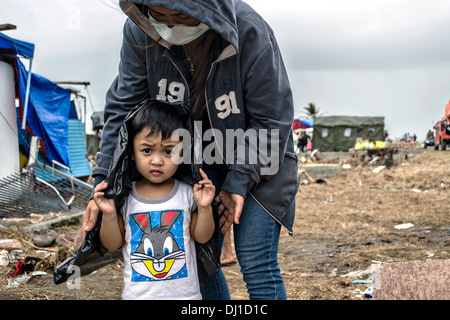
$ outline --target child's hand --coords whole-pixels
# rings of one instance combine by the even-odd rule
[[[103,181],[96,186],[94,190],[94,194],[93,198],[100,211],[107,215],[111,215],[116,214],[116,210],[115,206],[114,199],[109,199],[104,197],[104,192],[102,192],[107,186],[107,182]]]
[[[203,180],[199,181],[199,183],[195,184],[193,188],[193,196],[198,208],[209,207],[211,204],[214,198],[215,192],[215,187],[209,179],[202,169],[200,169],[200,173],[203,179]]]

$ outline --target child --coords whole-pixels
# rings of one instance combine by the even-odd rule
[[[201,299],[196,260],[195,242],[204,243],[211,239],[214,229],[211,204],[215,193],[215,188],[204,172],[199,171],[203,179],[193,187],[172,177],[178,166],[173,150],[180,141],[171,136],[175,130],[183,127],[183,118],[173,106],[157,101],[152,101],[140,108],[130,125],[129,136],[131,159],[135,161],[136,167],[141,176],[133,185],[131,192],[122,202],[119,215],[113,199],[105,198],[102,191],[107,187],[106,182],[101,183],[94,189],[94,201],[103,213],[100,232],[100,241],[109,250],[115,250],[121,247],[124,260],[124,289],[122,295],[122,299]]]

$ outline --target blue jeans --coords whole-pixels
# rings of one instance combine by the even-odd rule
[[[286,293],[284,283],[278,264],[278,246],[281,226],[249,195],[247,195],[241,217],[239,223],[234,225],[235,250],[247,288],[250,299],[277,300],[286,300]]]
[[[242,212],[239,223],[234,225],[234,234],[236,255],[240,265],[244,280],[246,283],[250,299],[279,300],[286,300],[286,293],[284,283],[278,264],[278,246],[281,226],[249,195],[247,195]],[[230,296],[225,277],[221,270],[220,273],[208,281],[201,290],[202,294],[204,300],[229,300]],[[204,169],[208,176],[216,186],[216,191],[222,183],[216,180],[213,172],[209,172]]]
[[[210,279],[201,289],[201,292],[203,300],[231,300],[228,285],[225,277],[221,269],[218,274]],[[221,247],[223,244],[224,234],[221,237]]]

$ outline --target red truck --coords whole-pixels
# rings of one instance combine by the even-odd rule
[[[442,150],[446,150],[448,144],[449,147],[450,145],[450,99],[449,102],[446,107],[445,110],[445,119],[437,122],[434,127],[435,133],[434,137],[435,139],[435,150],[438,150],[440,145],[441,149]]]
[[[434,127],[435,134],[434,136],[435,142],[434,146],[436,151],[437,150],[438,150],[440,145],[442,151],[443,150],[447,150],[446,149],[448,145],[450,148],[450,122],[447,120],[441,120],[436,123]]]

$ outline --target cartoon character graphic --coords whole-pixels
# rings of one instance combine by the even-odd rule
[[[141,232],[143,234],[135,251],[130,257],[133,270],[144,277],[135,277],[135,279],[142,279],[136,281],[161,280],[165,280],[170,279],[180,271],[185,265],[185,251],[180,248],[171,230],[172,227],[179,217],[182,212],[181,210],[169,210],[165,211],[152,212],[153,216],[160,213],[160,225],[152,228],[152,216],[150,212],[133,214],[131,217]],[[180,232],[182,237],[182,220],[181,223],[181,228],[177,228],[176,232]],[[179,277],[184,275],[180,273]]]

